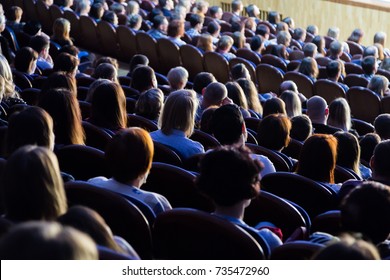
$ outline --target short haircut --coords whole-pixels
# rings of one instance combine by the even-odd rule
[[[242,1],[240,0],[233,0],[232,3],[232,10],[233,12],[238,11],[239,11],[242,5]]]
[[[376,58],[373,56],[367,56],[362,60],[361,65],[363,70],[366,75],[370,75],[374,73],[376,62]]]
[[[185,30],[184,25],[184,21],[180,20],[172,20],[169,24],[168,26],[167,35],[171,37],[175,37],[180,36],[180,37],[184,34]]]
[[[231,36],[223,35],[219,40],[217,44],[218,48],[219,49],[224,50],[228,50],[233,45],[234,41]]]
[[[109,143],[106,150],[105,155],[107,161],[113,174],[113,178],[119,182],[126,184],[130,181],[135,179],[149,172],[151,166],[154,153],[154,149],[153,142],[148,132],[141,128],[134,127],[132,128],[123,129],[116,134]]]
[[[170,93],[164,105],[163,111],[160,117],[159,123],[162,131],[165,135],[171,134],[174,129],[180,130],[184,132],[186,136],[190,136],[193,132],[195,121],[195,116],[198,106],[198,100],[194,91],[190,90],[179,90]]]
[[[29,46],[37,52],[38,54],[42,52],[41,51],[50,46],[50,41],[46,37],[39,35],[33,36],[30,40]]]
[[[75,75],[79,64],[79,60],[74,56],[64,52],[58,54],[54,61],[53,71],[62,71],[68,74],[73,74]]]
[[[330,54],[335,56],[341,54],[342,52],[342,46],[341,42],[337,41],[333,41],[330,45],[329,49],[330,53]]]
[[[312,135],[312,131],[313,129],[312,124],[310,118],[306,115],[299,115],[301,116],[296,116],[292,118],[291,119],[292,127],[290,133],[291,138],[303,142]]]
[[[109,63],[101,63],[96,67],[92,76],[93,78],[98,79],[107,79],[111,81],[116,81],[117,79],[117,70],[114,65],[113,65]]]
[[[231,68],[231,75],[233,80],[237,80],[241,78],[251,79],[250,73],[249,72],[244,63],[239,63],[235,65]]]
[[[244,120],[240,110],[238,106],[234,104],[227,104],[229,105],[224,105],[215,110],[212,116],[210,124],[211,130],[215,138],[223,145],[231,145],[237,143],[243,133]]]
[[[196,14],[191,14],[189,17],[188,21],[189,21],[192,28],[193,28],[198,24],[203,24],[204,20],[200,15]]]
[[[215,149],[205,154],[200,163],[200,174],[197,178],[196,183],[200,190],[212,199],[216,205],[230,207],[242,201],[256,197],[259,193],[259,173],[261,170],[261,163],[252,159],[248,150],[244,148],[238,148],[231,146],[226,146]]]
[[[207,87],[210,83],[215,82],[216,82],[216,80],[212,73],[206,72],[200,72],[194,77],[193,86],[193,90],[199,94],[201,94],[203,89]]]
[[[223,99],[227,97],[227,90],[225,85],[221,83],[217,82],[213,82],[207,86],[203,96],[203,100],[208,102],[210,106],[211,105],[219,105],[222,103]]]
[[[270,11],[268,15],[268,19],[267,19],[271,24],[275,24],[279,22],[280,20],[280,16],[278,12],[276,11]]]
[[[188,71],[183,67],[180,66],[173,68],[168,72],[167,77],[168,80],[170,85],[173,90],[178,90],[183,88],[186,86],[188,79],[189,75]]]
[[[306,43],[303,47],[304,56],[307,57],[314,57],[317,52],[317,46],[315,44],[311,43]]]
[[[284,101],[282,99],[276,97],[266,100],[263,106],[263,113],[262,117],[264,118],[269,115],[274,114],[282,114],[287,115],[286,113],[286,109]]]
[[[216,16],[214,15],[217,14],[220,8],[219,6],[211,6],[208,10],[211,17],[212,17]]]
[[[260,35],[264,37],[265,35],[270,34],[270,30],[269,27],[263,24],[258,24],[256,28],[256,35]]]
[[[216,33],[221,28],[219,24],[215,21],[211,21],[207,26],[207,32],[212,35]]]
[[[38,59],[38,55],[36,51],[29,47],[24,47],[19,49],[16,53],[14,61],[14,66],[16,70],[22,72],[27,73],[32,70],[32,63]]]
[[[387,239],[390,231],[390,219],[388,219],[390,212],[390,187],[373,181],[367,181],[360,186],[351,191],[351,193],[343,200],[341,207],[341,221],[343,228],[349,231],[358,232],[362,233],[366,237],[370,239],[375,245]]]
[[[340,72],[341,74],[342,68],[341,62],[340,62],[336,60],[331,60],[326,67],[326,71],[328,78],[333,78],[337,77],[337,76]]]
[[[158,28],[163,24],[166,19],[166,17],[162,15],[155,15],[157,16],[153,17],[152,21],[153,25],[153,28],[157,29]]]
[[[141,65],[148,66],[149,62],[149,60],[147,56],[141,54],[137,54],[133,56],[130,61],[129,68],[130,73],[132,73],[135,69],[137,67]]]
[[[12,6],[9,10],[7,16],[7,20],[12,21],[16,21],[16,20],[21,18],[23,13],[23,11],[20,7],[16,6]]]
[[[287,147],[290,141],[290,137],[291,123],[287,116],[280,114],[271,114],[264,118],[261,122],[258,128],[257,133],[257,140],[259,145],[272,150],[278,151],[285,147]]]
[[[361,148],[361,160],[363,160],[367,162],[365,163],[369,163],[371,158],[373,155],[375,147],[381,142],[380,136],[378,134],[374,133],[367,133],[360,139],[359,144]]]
[[[164,96],[163,92],[159,89],[155,89],[151,89],[144,92],[140,95],[136,103],[135,108],[135,114],[146,118],[152,120],[157,121],[161,113],[163,106],[164,100]]]
[[[387,114],[382,114],[377,117],[374,122],[375,132],[380,136],[382,140],[385,140],[390,139],[390,114],[385,113]]]
[[[137,90],[141,93],[146,90],[153,88],[157,86],[157,82],[154,70],[150,67],[145,65],[140,65],[142,66],[139,66],[133,71],[132,76],[131,87]]]
[[[390,177],[390,162],[389,164],[390,156],[390,140],[386,140],[381,142],[375,147],[373,156],[372,161],[373,159],[373,165],[371,166],[373,170],[374,175],[377,176]]]
[[[251,41],[250,43],[250,47],[252,51],[258,51],[261,47],[263,44],[263,42],[260,36],[253,36]]]

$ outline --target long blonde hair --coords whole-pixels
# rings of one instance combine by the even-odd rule
[[[18,95],[16,91],[15,90],[15,85],[13,81],[13,77],[11,69],[9,64],[7,60],[4,56],[0,54],[0,77],[2,77],[3,78],[4,92],[3,98],[14,97],[18,97]]]

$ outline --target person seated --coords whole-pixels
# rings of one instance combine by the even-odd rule
[[[306,29],[307,33],[309,33],[313,35],[313,36],[317,36],[319,32],[318,26],[314,25],[310,24],[312,25],[308,25]]]
[[[195,75],[193,82],[193,89],[197,94],[197,96],[200,104],[203,97],[203,90],[210,84],[214,82],[216,82],[216,80],[213,74],[208,72],[201,72]]]
[[[111,11],[105,11],[103,15],[102,20],[108,22],[111,26],[115,27],[114,28],[118,26],[118,17],[115,12]]]
[[[52,41],[56,43],[61,47],[65,46],[66,45],[73,45],[73,43],[70,37],[70,31],[71,25],[69,21],[67,19],[63,18],[58,18],[54,21],[53,26],[53,34],[51,38]]]
[[[151,168],[154,151],[153,141],[147,132],[143,129],[134,127],[134,128],[123,129],[116,134],[109,143],[106,149],[105,156],[109,167],[110,167],[113,178],[99,177],[92,178],[87,181],[98,187],[121,194],[133,197],[145,203],[154,211],[156,215],[167,210],[171,210],[171,206],[165,197],[159,194],[141,190],[140,188],[146,181]]]
[[[89,17],[90,17],[97,23],[102,20],[103,15],[105,10],[104,9],[103,5],[100,3],[93,3],[89,12]]]
[[[311,43],[305,43],[303,46],[302,50],[304,54],[304,57],[307,57],[316,58],[318,54],[317,51],[317,46],[314,44],[310,42]]]
[[[224,146],[215,149],[205,154],[200,163],[200,173],[196,180],[197,187],[214,201],[216,210],[212,214],[223,219],[231,222],[247,231],[257,233],[261,239],[263,239],[271,251],[282,244],[281,240],[270,230],[266,228],[257,229],[249,226],[243,221],[245,208],[249,206],[252,199],[256,197],[260,191],[260,174],[262,167],[260,162],[252,159],[248,150],[243,147],[239,148],[232,146]]]
[[[197,44],[196,46],[201,53],[204,54],[205,52],[209,52],[214,51],[215,47],[213,44],[213,37],[209,34],[205,33],[198,36]]]
[[[340,189],[341,185],[335,184],[334,177],[334,173],[336,165],[337,153],[337,139],[333,135],[321,134],[314,134],[305,141],[301,151],[296,172],[298,174],[323,184],[327,186],[335,192],[337,193]]]
[[[265,49],[263,40],[260,35],[257,35],[253,36],[251,41],[250,44],[250,49],[254,52],[261,58],[262,56],[262,54]]]
[[[263,114],[263,110],[262,106],[260,102],[260,99],[262,96],[258,94],[256,87],[253,81],[243,78],[237,80],[238,85],[239,84],[243,91],[246,97],[248,104],[248,108],[252,116],[256,118],[261,118],[262,114]]]
[[[174,68],[173,68],[168,72],[167,77],[168,80],[170,85],[170,90],[172,91],[184,89],[188,81],[189,76],[188,71],[183,67],[179,66]]]
[[[264,118],[270,115],[274,114],[278,114],[287,115],[286,110],[286,105],[282,99],[277,97],[273,97],[275,98],[271,98],[265,101],[263,107],[263,113],[262,117]]]
[[[244,49],[250,49],[250,45],[247,43],[246,42],[246,38],[243,32],[237,31],[235,31],[232,36],[234,42],[232,48],[232,49],[235,53],[238,49],[246,48]]]
[[[194,12],[198,15],[199,15],[203,20],[206,15],[208,11],[209,5],[210,4],[206,1],[202,0],[197,0],[195,4]]]
[[[14,62],[14,66],[16,70],[22,73],[32,82],[35,78],[39,76],[40,75],[35,74],[37,60],[38,58],[38,54],[32,48],[28,47],[24,47],[19,49],[16,53]]]
[[[299,43],[301,47],[303,47],[305,43],[306,35],[306,30],[302,28],[296,28],[295,30],[294,28],[293,39],[294,39]]]
[[[219,107],[224,104],[227,104],[228,100],[227,93],[227,89],[225,85],[221,83],[217,82],[213,82],[208,85],[204,91],[202,101],[198,109],[197,114],[200,117],[202,114],[202,112],[211,106],[215,106]]]
[[[301,62],[298,69],[298,72],[305,75],[306,76],[314,83],[316,80],[319,72],[317,63],[315,59],[310,57],[305,57]]]
[[[301,93],[299,93],[298,88],[295,82],[291,81],[292,80],[289,80],[282,82],[279,87],[279,92],[282,93],[287,90],[290,90],[297,94],[302,103],[302,106],[303,108],[305,104],[306,106],[306,101],[307,101],[306,97]]]
[[[161,128],[159,130],[151,132],[150,134],[153,140],[167,146],[176,152],[181,158],[185,159],[195,154],[204,153],[204,147],[198,142],[194,141],[189,138],[193,131],[195,123],[195,117],[198,105],[198,100],[194,91],[190,90],[178,90],[170,93],[164,105],[163,111],[160,117],[159,123]]]
[[[94,73],[90,76],[96,79],[106,79],[113,82],[117,83],[118,82],[117,77],[117,70],[115,66],[110,63],[101,63],[95,68]]]
[[[364,74],[361,74],[361,77],[363,77],[370,81],[377,71],[378,68],[377,63],[377,59],[373,56],[368,56],[363,59],[361,64]]]
[[[141,65],[141,66],[136,67],[132,74],[131,87],[136,90],[137,90],[141,93],[145,91],[153,88],[157,88],[157,81],[154,70],[150,67]]]
[[[226,22],[222,20],[223,12],[222,8],[218,6],[213,6],[211,7],[210,7],[208,11],[209,11],[210,17],[214,19],[217,23],[219,23]]]
[[[350,107],[346,99],[344,98],[335,98],[329,106],[329,116],[327,121],[328,125],[338,128],[346,132],[349,132],[353,134],[357,137],[359,137],[359,136],[356,130],[352,129],[351,112]]]
[[[230,52],[231,49],[233,45],[234,41],[230,36],[224,35],[218,40],[217,47],[216,51],[220,54],[228,61],[236,57],[233,53]]]
[[[382,141],[390,139],[390,114],[386,113],[385,113],[383,114],[382,114],[377,117],[374,122],[375,132],[376,133],[379,135]]]
[[[58,71],[63,72],[70,76],[75,77],[76,77],[78,69],[79,61],[76,57],[67,53],[63,52],[63,53],[58,54],[54,61],[53,71],[56,72]]]
[[[294,92],[290,90],[286,90],[280,95],[280,99],[284,102],[285,106],[285,113],[290,119],[296,116],[302,115],[302,105],[300,100],[297,94]]]
[[[211,117],[210,123],[210,127],[211,131],[215,138],[219,141],[221,145],[229,145],[239,147],[244,147],[247,139],[247,132],[245,124],[244,119],[238,106],[234,104],[228,104],[220,107],[216,109],[213,113]],[[252,158],[258,160],[262,163],[263,167],[260,173],[262,177],[269,173],[272,173],[276,171],[274,166],[272,162],[265,156],[257,154],[251,154]]]
[[[38,53],[37,67],[41,70],[52,69],[53,67],[53,61],[49,53],[50,43],[49,39],[41,35],[37,35],[33,37],[32,37],[30,41],[29,46]]]
[[[77,260],[98,260],[98,251],[95,242],[87,234],[68,226],[63,227],[58,223],[54,222],[32,221],[14,226],[0,241],[0,258],[6,260]]]
[[[18,33],[23,32],[23,28],[25,24],[25,22],[21,22],[23,12],[22,8],[21,8],[17,6],[12,6],[9,10],[7,15],[7,19],[6,26],[10,27],[15,33]]]
[[[131,77],[132,75],[132,74],[137,67],[142,65],[144,66],[148,66],[149,64],[149,60],[147,56],[140,54],[135,54],[131,59],[129,65],[129,71],[127,74],[128,77]]]
[[[275,25],[281,21],[281,19],[280,14],[276,11],[270,11],[268,14],[267,21],[275,27],[277,26]]]
[[[143,20],[141,16],[137,14],[135,15],[133,15],[129,16],[128,21],[128,25],[131,30],[136,34],[136,33],[140,32],[142,25]]]
[[[293,50],[288,47],[290,46],[292,37],[288,31],[281,31],[277,34],[276,41],[276,45],[281,45],[285,47],[287,52],[288,53],[289,53]]]
[[[244,8],[243,4],[241,0],[233,0],[231,8],[232,8],[232,13],[233,15],[230,21],[230,23],[234,22],[238,22],[238,24],[241,20],[241,14]]]
[[[74,12],[73,11],[71,7],[73,6],[74,2],[74,0],[62,0],[62,5],[60,5],[60,9],[64,12],[66,11],[70,11]]]
[[[242,63],[237,63],[239,64],[235,64],[232,68],[231,66],[231,76],[233,81],[237,81],[237,80],[242,78],[246,79],[251,80],[251,77],[249,72],[246,66]]]
[[[374,41],[374,44],[380,44],[383,48],[384,55],[387,59],[388,58],[390,57],[390,50],[387,48],[385,48],[386,44],[387,34],[385,32],[381,31],[376,33],[375,33],[373,41]]]
[[[162,91],[158,88],[154,89],[151,89],[144,92],[140,95],[136,103],[135,108],[135,114],[143,117],[150,120],[156,124],[157,124],[159,118],[164,104],[164,95]]]
[[[351,34],[348,38],[347,41],[351,41],[356,43],[360,45],[362,45],[361,44],[364,34],[363,30],[357,28],[353,30]],[[364,48],[363,45],[362,47]]]
[[[5,30],[6,24],[6,19],[4,15],[0,15],[0,47],[1,53],[7,60],[10,65],[13,62],[14,54],[11,48],[10,49],[10,44],[7,38],[1,35],[1,33]]]
[[[283,22],[287,24],[289,29],[295,30],[295,23],[294,19],[290,17],[285,17],[287,18],[283,18],[282,21]],[[294,31],[293,35],[295,33]]]
[[[200,36],[204,21],[204,18],[197,14],[191,14],[188,20],[190,23],[191,28],[185,32],[188,36],[192,39],[197,36]]]
[[[215,21],[212,21],[208,24],[207,29],[207,33],[211,35],[213,38],[213,44],[216,45],[218,44],[220,37],[220,33],[221,27],[219,23]]]
[[[79,0],[74,2],[75,9],[75,13],[79,16],[88,16],[89,11],[90,13],[91,5],[91,1],[89,0]]]
[[[252,117],[251,116],[248,110],[248,103],[245,95],[242,89],[238,83],[236,82],[229,82],[225,84],[228,92],[228,98],[230,98],[234,104],[235,104],[240,107],[241,114],[242,114],[244,118],[247,118]]]
[[[171,19],[173,14],[172,13],[173,7],[174,9],[174,4],[173,0],[158,0],[159,6],[164,16],[169,20]]]
[[[389,85],[389,81],[385,76],[379,75],[374,75],[371,79],[367,87],[369,89],[376,93],[380,98],[382,98],[390,95],[390,92],[388,87]]]
[[[246,7],[246,11],[248,15],[248,17],[253,19],[257,25],[260,21],[259,16],[260,15],[260,11],[258,7],[254,4],[251,4]]]
[[[371,182],[365,182],[351,191],[347,197],[343,201],[341,205],[341,223],[343,228],[348,231],[362,234],[364,238],[366,238],[379,248],[383,249],[381,257],[384,258],[390,256],[390,244],[388,241],[390,230],[390,219],[385,218],[390,214],[390,187],[381,183],[369,181]]]
[[[368,133],[359,139],[359,143],[361,150],[361,155],[360,159],[362,163],[363,162],[366,167],[369,167],[369,163],[374,152],[375,147],[381,142],[380,136],[378,134],[374,133]]]
[[[264,43],[264,47],[268,47],[267,46],[272,43],[269,41],[270,31],[269,27],[266,25],[260,23],[260,24],[257,25],[255,33],[256,35],[260,36]]]
[[[343,63],[337,60],[331,60],[326,67],[326,69],[327,79],[331,81],[335,82],[342,87],[346,94],[347,90],[348,92],[349,87],[343,83],[339,81],[343,71],[344,65]]]
[[[319,96],[314,96],[307,100],[307,114],[311,120],[314,129],[314,133],[327,134],[333,134],[338,131],[341,131],[341,129],[327,125],[327,120],[329,116],[329,109],[325,99]]]
[[[301,142],[303,142],[307,140],[312,134],[313,129],[312,124],[310,118],[306,115],[301,114],[303,115],[296,116],[292,118],[291,117],[291,122],[292,126],[290,132],[290,137]]]
[[[318,57],[324,57],[326,54],[325,41],[324,37],[319,35],[316,35],[311,42],[317,46],[317,51]]]
[[[173,20],[169,23],[168,27],[167,36],[168,34],[168,39],[172,41],[174,43],[179,47],[186,44],[183,40],[179,39],[183,36],[185,32],[184,25],[184,21],[177,20]]]
[[[162,15],[156,15],[152,20],[153,25],[152,28],[146,33],[156,40],[160,39],[161,38],[168,38],[167,34],[168,24],[169,24],[167,18]]]

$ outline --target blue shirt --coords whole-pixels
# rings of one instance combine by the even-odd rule
[[[174,129],[169,135],[164,134],[161,130],[154,131],[150,133],[153,140],[171,148],[173,150],[178,153],[181,158],[185,159],[193,155],[205,152],[203,145],[198,142],[192,140],[186,137],[184,131]]]
[[[160,31],[156,29],[152,29],[150,30],[146,33],[152,37],[157,40],[161,38],[168,38],[167,35],[164,34]]]

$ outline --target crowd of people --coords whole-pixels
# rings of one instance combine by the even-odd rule
[[[39,22],[27,18],[23,9],[17,6],[3,7],[0,3],[0,124],[7,132],[1,148],[3,158],[0,163],[3,167],[1,188],[0,255],[1,259],[97,259],[102,250],[109,250],[136,260],[143,252],[136,252],[129,241],[115,235],[99,213],[85,206],[68,206],[64,182],[74,180],[73,175],[62,172],[55,152],[69,145],[85,145],[89,142],[83,127],[85,121],[110,136],[104,155],[112,177],[98,176],[87,181],[95,187],[133,198],[146,205],[156,216],[175,207],[162,194],[141,190],[150,173],[157,142],[178,155],[183,162],[196,158],[196,188],[214,203],[213,217],[232,223],[258,236],[269,253],[286,242],[293,241],[283,234],[278,226],[267,221],[259,221],[258,225],[248,225],[244,220],[245,210],[261,191],[261,178],[279,171],[274,157],[280,158],[290,171],[317,182],[332,193],[340,203],[330,210],[339,210],[342,235],[334,236],[318,233],[304,237],[306,241],[325,244],[326,248],[311,256],[316,259],[389,259],[390,250],[390,113],[376,116],[371,133],[364,133],[354,126],[350,106],[345,98],[334,99],[329,105],[321,96],[304,96],[294,81],[287,80],[278,85],[279,92],[259,92],[259,86],[242,62],[231,67],[231,80],[224,84],[208,72],[200,72],[190,79],[188,70],[181,66],[170,69],[168,73],[159,73],[149,65],[149,58],[138,53],[132,57],[126,77],[118,75],[119,68],[117,58],[100,56],[88,50],[80,50],[70,36],[71,24],[66,18],[55,18],[51,34],[44,33]],[[247,49],[260,59],[265,55],[277,56],[286,66],[293,61],[298,66],[291,70],[301,73],[314,82],[319,79],[320,67],[326,67],[326,79],[340,86],[346,93],[348,86],[342,82],[346,76],[345,61],[353,62],[362,72],[361,77],[367,80],[367,88],[383,99],[389,94],[389,82],[387,76],[376,74],[379,68],[390,77],[390,52],[386,47],[386,33],[376,32],[372,46],[361,46],[362,30],[357,28],[345,42],[340,39],[338,27],[330,27],[326,36],[319,35],[317,26],[295,27],[292,17],[281,19],[278,12],[269,12],[267,20],[261,20],[259,8],[253,4],[244,7],[241,0],[232,0],[232,11],[227,13],[203,0],[116,1],[94,0],[39,0],[46,6],[57,5],[63,11],[73,11],[79,16],[90,16],[95,22],[107,21],[114,27],[125,24],[135,33],[144,32],[157,40],[165,37],[178,46],[192,44],[202,53],[217,52],[228,61],[237,56],[240,49]],[[195,129],[206,133],[221,145],[207,151],[206,144],[190,139]],[[142,117],[157,129],[153,131],[128,126],[128,113]],[[39,91],[36,101],[25,100],[23,78]],[[344,182],[336,181],[337,166],[344,169],[353,179]],[[15,49],[5,33],[29,39]],[[268,156],[245,147],[248,142],[263,147]],[[362,49],[362,53],[355,56],[349,48],[350,41]],[[296,154],[287,153],[293,142],[300,148]],[[49,47],[55,43],[59,52],[52,58]],[[80,84],[82,80],[90,81],[84,92]],[[320,58],[327,58],[326,65],[320,65]],[[89,111],[82,110],[81,104],[88,104]],[[302,57],[291,59],[299,51]],[[130,100],[134,101],[134,108],[129,109]]]

